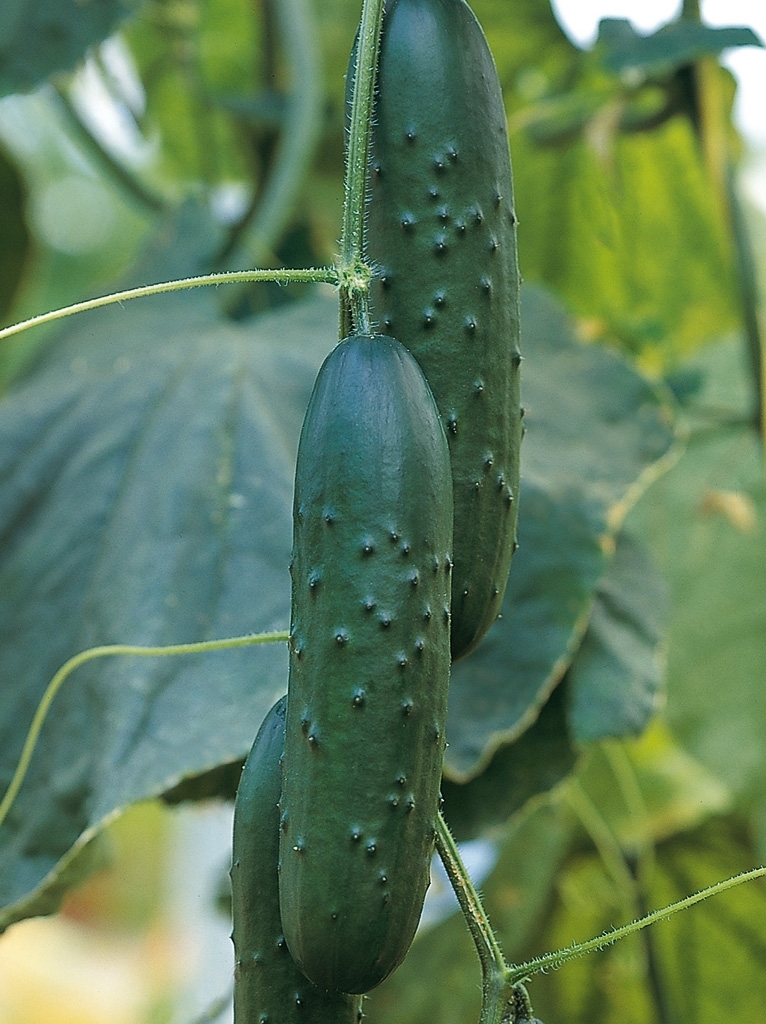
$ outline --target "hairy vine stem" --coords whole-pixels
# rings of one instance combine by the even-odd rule
[[[366,183],[378,53],[384,5],[382,0],[364,0],[355,53],[355,62],[344,186],[344,201],[340,261],[341,307],[341,337],[353,329],[360,333],[369,333],[370,326],[367,290],[369,271],[364,262],[364,246]]]
[[[437,818],[436,847],[460,906],[476,947],[482,969],[482,1005],[479,1024],[500,1024],[509,1017],[515,1001],[512,985],[507,982],[509,970],[497,939],[484,910],[481,900],[462,861],[455,841],[441,813]]]
[[[766,876],[766,867],[762,866],[736,875],[712,885],[670,905],[651,912],[638,920],[581,943],[573,943],[571,947],[546,954],[522,964],[511,967],[509,972],[511,979],[515,982],[521,981],[536,973],[544,973],[549,970],[554,969],[573,959],[581,957],[591,952],[602,950],[619,940],[692,907],[706,899],[724,892],[741,884],[755,880]]]
[[[670,905],[652,912],[628,924],[581,943],[574,943],[569,947],[552,952],[520,964],[508,965],[479,897],[461,858],[455,842],[441,813],[437,817],[436,846],[476,947],[482,970],[482,1003],[479,1024],[510,1024],[532,1018],[531,1003],[524,984],[532,975],[557,968],[569,961],[603,949],[628,936],[666,919],[728,889],[766,876],[766,867],[755,868],[714,884]]]
[[[98,646],[79,652],[62,665],[50,681],[37,707],[31,723],[12,779],[0,803],[0,827],[4,822],[25,777],[42,728],[52,703],[65,681],[75,669],[94,659],[111,656],[127,656],[155,657],[197,654],[213,651],[227,650],[274,642],[287,642],[289,635],[287,631],[281,631],[228,638],[163,646],[142,646],[123,644]]]
[[[282,283],[299,282],[338,284],[338,271],[330,267],[301,270],[251,270],[208,274],[133,288],[82,301],[41,314],[0,329],[0,341],[28,329],[76,314],[137,298],[145,297],[204,286],[227,284],[237,282],[269,281]]]

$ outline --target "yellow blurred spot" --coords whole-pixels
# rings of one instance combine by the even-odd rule
[[[158,980],[156,974],[157,943],[112,936],[88,930],[61,917],[29,919],[14,926],[0,938],[0,1024],[142,1024],[149,1019],[158,1001],[158,982],[167,984],[167,975]]]
[[[741,533],[752,533],[757,525],[757,516],[754,504],[747,494],[740,492],[711,489],[704,494],[701,503],[701,510],[707,514],[714,514],[723,516],[731,526]]]
[[[579,318],[575,324],[575,332],[578,339],[585,343],[591,343],[604,340],[608,334],[608,324],[603,318],[591,317],[589,318]]]
[[[616,540],[614,535],[606,533],[598,536],[598,545],[601,551],[606,557],[610,558],[613,556],[616,549]]]

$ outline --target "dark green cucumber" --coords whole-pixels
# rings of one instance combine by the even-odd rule
[[[505,114],[497,72],[482,29],[464,0],[388,0],[383,25],[371,154],[368,255],[378,270],[371,293],[372,313],[384,331],[395,335],[416,357],[430,385],[442,417],[451,452],[455,510],[452,598],[452,651],[454,661],[472,651],[499,614],[516,537],[521,432],[519,326],[519,282],[513,190]]]
[[[280,921],[278,884],[279,820],[278,802],[281,788],[281,757],[284,746],[286,698],[281,698],[269,712],[261,726],[242,773],[236,799],[231,877],[235,956],[234,1021],[239,1024],[355,1024],[362,1017],[358,998],[338,992],[326,992],[310,983],[295,964],[287,948]]]
[[[433,398],[420,368],[406,349],[391,337],[356,337],[341,342],[328,357],[317,376],[300,437],[295,482],[289,689],[282,790],[280,904],[287,945],[304,973],[319,986],[350,992],[369,992],[401,962],[416,931],[428,883],[438,807],[450,665],[449,633],[452,520],[452,493],[448,446]]]

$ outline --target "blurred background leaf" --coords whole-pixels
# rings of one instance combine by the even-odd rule
[[[88,47],[98,42],[115,29],[122,18],[138,5],[136,0],[88,0],[84,3],[73,0],[4,0],[0,16],[0,95],[31,89],[55,72],[71,69],[82,57]]]
[[[762,858],[766,852],[764,791],[766,784],[766,707],[763,683],[766,675],[766,498],[764,487],[762,450],[748,422],[749,390],[741,343],[734,340],[707,347],[689,366],[689,372],[699,373],[704,383],[687,404],[690,434],[686,452],[666,478],[658,482],[636,508],[631,523],[648,544],[672,589],[668,648],[669,724],[691,752],[735,792],[740,807],[754,815]]]

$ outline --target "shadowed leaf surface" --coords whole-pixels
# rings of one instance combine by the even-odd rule
[[[29,233],[25,219],[26,188],[17,170],[8,158],[4,150],[0,147],[0,324],[5,323],[24,270],[30,242]]]
[[[644,549],[626,533],[618,535],[614,558],[600,581],[585,636],[568,672],[571,695],[569,718],[574,737],[581,742],[640,733],[663,700],[664,664],[661,647],[667,613],[667,589]]]
[[[29,0],[3,0],[0,10],[0,94],[30,90],[54,72],[71,69],[84,55],[87,48],[101,41],[114,30],[121,19],[138,5],[132,0]]]
[[[336,339],[337,306],[329,293],[240,325],[220,319],[213,290],[196,290],[84,315],[72,320],[0,406],[0,676],[11,681],[0,714],[3,784],[9,779],[35,708],[52,673],[77,650],[106,643],[164,644],[288,628],[293,463],[299,430],[317,367]],[[481,649],[457,668],[450,722],[450,761],[476,774],[497,744],[497,720],[505,735],[518,736],[535,718],[577,644],[607,558],[608,542],[624,495],[673,441],[666,410],[647,383],[615,356],[576,344],[564,314],[548,296],[529,292],[525,301],[529,406],[523,545],[509,591],[510,610]],[[171,659],[108,658],[82,667],[65,685],[52,707],[20,796],[3,830],[0,894],[4,924],[35,911],[56,881],[63,858],[90,838],[110,814],[129,803],[174,790],[176,795],[212,792],[200,777],[214,772],[213,791],[230,777],[219,769],[243,758],[266,711],[286,686],[286,653],[280,644],[256,649]],[[205,233],[192,219],[179,243],[171,232],[140,274],[144,281],[197,271]]]

